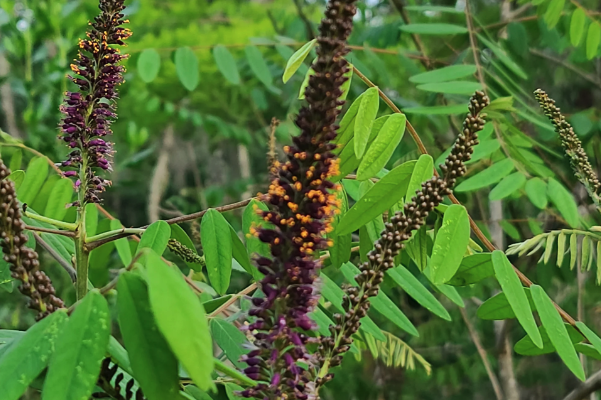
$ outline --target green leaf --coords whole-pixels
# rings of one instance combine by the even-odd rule
[[[179,385],[178,364],[165,339],[157,327],[148,300],[148,290],[146,284],[140,276],[130,272],[126,272],[120,276],[117,287],[118,293],[117,304],[120,330],[129,354],[131,365],[136,378],[143,390],[146,397],[150,400],[175,399],[179,398]]]
[[[442,225],[437,234],[434,243],[430,263],[432,282],[435,284],[442,284],[450,280],[457,271],[461,263],[469,242],[470,234],[469,218],[466,209],[462,206],[453,204],[445,211]]]
[[[359,108],[366,94],[370,90],[368,89],[360,95],[353,101],[340,121],[337,136],[334,141],[339,147],[344,147],[350,141],[354,134],[355,122]]]
[[[579,215],[577,205],[574,200],[572,194],[561,184],[552,178],[548,178],[547,195],[551,201],[570,226],[575,227],[579,226]]]
[[[362,158],[365,152],[375,118],[376,118],[379,107],[379,92],[377,87],[371,87],[365,91],[364,95],[361,97],[361,101],[358,107],[356,116],[354,119],[354,146],[355,154],[358,159]]]
[[[35,198],[42,186],[48,174],[48,163],[46,158],[42,157],[36,157],[30,161],[27,168],[25,177],[17,192],[17,196],[22,203],[27,204],[33,202]]]
[[[599,45],[601,41],[601,26],[597,22],[593,21],[590,25],[588,30],[586,42],[586,57],[590,60],[596,57],[598,50]]]
[[[489,201],[501,200],[511,195],[522,187],[526,181],[526,176],[519,172],[517,172],[507,176],[500,181],[499,184],[494,187],[489,194]]]
[[[328,233],[327,236],[333,243],[329,248],[330,259],[333,267],[338,269],[344,263],[349,261],[351,256],[352,237],[351,233],[338,236],[336,230],[342,215],[344,215],[348,210],[348,202],[347,195],[344,189],[342,187],[336,191],[337,197],[341,205],[339,208],[340,213],[335,216],[331,226],[332,226],[333,231]]]
[[[589,328],[582,322],[577,320],[576,325],[596,350],[600,353],[601,353],[601,338],[600,338]]]
[[[267,206],[263,203],[253,198],[250,203],[246,207],[243,213],[242,224],[243,229],[246,239],[246,247],[249,254],[251,257],[255,254],[265,255],[269,255],[269,248],[268,244],[261,242],[255,234],[252,233],[259,227],[267,224],[257,213],[259,210],[267,211]]]
[[[14,185],[16,191],[19,192],[21,186],[24,180],[26,175],[24,171],[22,170],[15,170],[6,178],[12,181],[13,181]]]
[[[578,237],[576,233],[573,233],[570,238],[570,270],[573,270],[574,266],[576,265],[578,253],[578,248],[577,243]]]
[[[229,286],[232,267],[232,240],[229,223],[225,219],[216,209],[209,209],[202,218],[201,223],[201,237],[209,279],[213,288],[221,295],[225,294]]]
[[[453,66],[444,67],[431,71],[426,72],[409,77],[409,81],[417,84],[436,83],[450,81],[473,75],[477,69],[476,65],[451,65]]]
[[[542,340],[535,321],[527,298],[521,283],[511,264],[503,252],[496,250],[492,253],[492,261],[496,276],[518,320],[526,332],[537,346],[542,349]]]
[[[75,309],[56,343],[56,350],[51,358],[42,394],[42,400],[64,399],[69,400],[89,399],[99,375],[102,361],[106,354],[110,335],[110,329],[111,321],[107,302],[99,291],[95,290],[88,293]]]
[[[131,249],[127,238],[122,238],[115,241],[114,242],[116,248],[119,256],[124,265],[127,266],[131,263],[132,259]],[[115,219],[110,221],[110,229],[115,230],[123,228],[123,227],[119,220]]]
[[[565,4],[565,0],[551,0],[551,1],[546,11],[544,16],[544,20],[547,25],[549,29],[553,29],[559,21]]]
[[[179,225],[175,224],[170,224],[171,234],[170,238],[171,238],[176,240],[191,250],[193,253],[198,254],[196,248],[194,244],[186,232]],[[200,272],[202,269],[202,265],[198,263],[186,262],[187,266],[197,272]]]
[[[433,167],[433,158],[429,155],[425,154],[420,156],[415,165],[409,184],[407,188],[407,194],[405,197],[405,203],[409,202],[418,190],[421,190],[422,183],[423,183],[429,179],[432,178],[434,170]]]
[[[480,281],[489,277],[494,276],[494,270],[491,259],[491,253],[482,253],[480,254],[476,254],[463,258],[459,267],[455,274],[447,283],[454,286],[466,286]]]
[[[175,55],[175,64],[178,77],[183,86],[189,91],[193,91],[198,86],[200,75],[198,59],[190,47],[183,47],[176,50]]]
[[[595,347],[589,344],[583,343],[577,343],[573,345],[575,350],[578,352],[583,354],[588,357],[601,361],[601,353],[598,352],[595,348]]]
[[[156,50],[151,48],[143,50],[140,55],[137,62],[137,66],[138,72],[140,77],[144,82],[149,83],[155,80],[159,72],[161,64],[161,59],[159,54]]]
[[[410,161],[396,167],[387,174],[374,185],[342,218],[337,228],[337,235],[342,235],[350,233],[358,229],[384,212],[389,209],[392,205],[401,200],[406,193],[410,178],[416,162]]]
[[[168,223],[164,221],[156,221],[147,228],[143,234],[137,248],[137,255],[144,248],[149,248],[161,256],[166,249],[171,233],[171,229]]]
[[[490,139],[488,140],[484,140],[474,147],[474,151],[470,160],[465,163],[468,165],[474,163],[482,159],[490,156],[500,148],[500,142],[496,139]]]
[[[543,347],[541,348],[536,347],[529,336],[526,336],[521,339],[515,344],[514,349],[518,354],[522,355],[533,356],[552,353],[556,350],[547,333],[545,327],[541,326],[540,329],[540,333],[543,343]],[[564,324],[572,343],[578,343],[584,339],[576,329],[568,324]]]
[[[559,267],[561,267],[565,253],[565,248],[566,238],[567,238],[566,234],[562,231],[558,236],[557,265]]]
[[[587,21],[586,14],[581,8],[576,8],[572,15],[570,25],[570,37],[571,43],[575,48],[580,44],[583,36]]]
[[[191,396],[196,400],[212,400],[212,398],[205,392],[193,385],[187,385],[185,388],[185,393],[190,395]]]
[[[404,25],[400,26],[401,31],[414,34],[427,35],[446,35],[463,34],[468,33],[468,29],[463,26],[451,24],[443,23],[412,23],[414,24]]]
[[[526,181],[525,190],[527,195],[529,199],[537,208],[541,209],[545,209],[547,206],[547,185],[541,178],[535,177]]]
[[[335,325],[335,323],[322,311],[320,307],[315,307],[313,311],[309,313],[309,317],[317,324],[317,331],[320,335],[325,336],[331,336],[331,332],[329,330],[329,325]]]
[[[236,400],[240,399],[240,396],[235,393],[243,390],[243,388],[238,385],[231,383],[227,383],[223,386],[225,386],[227,396],[229,400]]]
[[[167,266],[156,253],[150,252],[147,257],[146,265],[150,304],[157,326],[169,344],[171,349],[197,386],[205,391],[213,387],[212,374],[214,364],[212,350],[212,342],[204,309],[198,298],[185,283],[180,272]]]
[[[441,318],[451,322],[451,318],[444,306],[425,288],[414,275],[403,266],[401,265],[387,271],[388,276],[394,280],[403,290],[425,308]]]
[[[448,94],[457,94],[470,95],[482,88],[481,84],[477,82],[465,81],[449,81],[451,82],[430,83],[419,85],[418,84],[417,89],[430,92]]]
[[[501,292],[484,302],[479,308],[477,312],[478,317],[485,320],[503,320],[517,318],[504,292]],[[532,309],[535,310],[535,306],[532,300],[531,294],[529,288],[522,288]]]
[[[477,190],[491,185],[498,182],[510,173],[515,167],[513,161],[509,157],[496,163],[475,175],[468,178],[459,184],[455,189],[456,192],[465,192]]]
[[[404,114],[394,113],[386,121],[378,134],[362,159],[357,172],[357,180],[362,181],[374,177],[383,168],[384,168],[404,135],[406,124],[406,117]],[[355,127],[355,144],[357,144],[357,127]],[[357,155],[357,147],[355,146],[355,151]],[[365,144],[369,139],[369,135]]]
[[[422,115],[451,115],[464,114],[467,112],[467,108],[465,104],[461,104],[459,105],[442,106],[420,107],[412,107],[404,108],[403,110],[405,114]]]
[[[239,237],[235,230],[229,225],[230,229],[232,248],[232,256],[244,269],[247,272],[256,279],[258,270],[254,268],[252,264],[246,248]]]
[[[14,172],[21,169],[22,159],[23,153],[21,149],[17,148],[12,155],[10,160],[9,169]]]
[[[295,73],[301,65],[310,52],[317,44],[317,39],[313,39],[304,45],[291,56],[288,61],[283,75],[283,82],[286,83]]]
[[[463,14],[463,10],[451,7],[428,5],[418,6],[416,5],[404,6],[405,10],[424,12],[428,12],[428,11],[432,12],[451,13]]]
[[[67,212],[67,206],[71,201],[74,192],[72,180],[66,179],[59,179],[53,187],[46,206],[44,215],[55,220],[63,220]]]
[[[270,87],[272,86],[272,76],[270,71],[266,63],[260,50],[255,46],[245,46],[245,54],[251,70],[253,73],[265,86]]]
[[[218,45],[213,48],[213,55],[216,63],[219,70],[226,80],[235,85],[240,85],[240,78],[235,59],[230,52],[224,45]]]
[[[376,296],[371,298],[370,302],[373,308],[401,329],[415,336],[419,336],[417,329],[405,315],[381,289]],[[356,266],[349,262],[347,262],[340,268],[347,280],[354,286],[358,286],[355,280],[355,276],[359,274],[360,270]]]
[[[488,47],[501,62],[510,70],[519,77],[523,79],[528,79],[528,77],[524,70],[509,57],[506,52],[497,45],[493,43],[488,40],[481,34],[477,34],[478,40]]]
[[[213,318],[210,323],[211,334],[217,344],[223,351],[228,359],[238,368],[243,369],[246,367],[246,363],[240,361],[241,357],[250,351],[243,346],[248,342],[245,335],[236,327],[230,323],[218,318]]]
[[[535,305],[536,304],[537,310],[543,326],[545,328],[551,342],[562,360],[566,365],[580,380],[585,381],[586,377],[578,356],[571,341],[563,322],[562,318],[547,294],[539,285],[532,285],[530,288]]]
[[[85,219],[86,235],[91,236],[95,235],[97,230],[98,224],[98,210],[95,203],[87,203],[85,209]]]
[[[55,349],[55,342],[68,318],[65,310],[58,310],[34,325],[21,337],[16,342],[12,344],[0,358],[0,399],[5,400],[18,400],[30,384],[46,367]]]
[[[131,369],[131,365],[128,353],[122,345],[112,336],[110,336],[107,350],[112,362],[116,364],[122,369],[130,375],[133,375],[133,370]]]

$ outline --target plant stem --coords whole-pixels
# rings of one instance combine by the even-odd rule
[[[60,221],[29,212],[25,210],[25,216],[29,218],[50,224],[60,228],[66,229],[70,231],[75,231],[79,225]]]
[[[119,229],[101,233],[93,236],[87,237],[85,240],[86,243],[92,243],[99,240],[107,238],[112,238],[114,236],[121,234],[143,234],[146,230],[143,228],[122,228]]]
[[[77,274],[76,289],[76,298],[79,302],[87,293],[88,289],[87,285],[88,279],[89,250],[85,247],[86,237],[86,222],[85,220],[86,204],[85,200],[88,183],[87,178],[87,165],[88,155],[86,149],[82,147],[81,154],[82,160],[79,173],[80,184],[78,194],[79,205],[78,206],[76,238],[75,239],[76,270]]]

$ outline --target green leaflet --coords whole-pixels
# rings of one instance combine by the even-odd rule
[[[193,91],[198,86],[200,75],[198,59],[190,47],[183,47],[176,50],[174,59],[178,78],[184,87],[189,91]]]
[[[68,179],[59,179],[53,187],[48,200],[45,210],[44,215],[55,220],[63,220],[67,212],[67,206],[71,201],[74,192],[72,180]]]
[[[415,165],[409,184],[407,188],[407,193],[405,197],[405,203],[410,202],[415,195],[417,191],[421,189],[422,184],[433,176],[434,169],[433,168],[433,160],[431,156],[425,154],[420,156]]]
[[[454,286],[466,286],[480,281],[491,276],[494,276],[494,269],[492,265],[491,257],[491,253],[482,253],[480,254],[476,254],[463,258],[459,267],[455,274],[447,283]]]
[[[333,244],[329,248],[330,260],[334,268],[339,268],[344,263],[349,261],[351,256],[352,234],[350,233],[338,236],[336,233],[336,228],[341,218],[348,210],[348,201],[346,193],[342,185],[340,189],[336,192],[338,199],[341,203],[340,214],[335,216],[332,223],[332,227],[333,231],[327,234],[328,238],[332,240]]]
[[[329,325],[336,325],[324,312],[321,308],[317,306],[308,316],[317,324],[317,330],[321,336],[331,336],[331,333],[329,329]]]
[[[548,179],[547,194],[549,198],[554,205],[570,226],[575,227],[579,226],[579,215],[577,206],[570,192],[561,184],[552,178]]]
[[[492,261],[496,276],[518,320],[526,332],[537,346],[542,349],[542,341],[527,298],[521,283],[511,264],[503,252],[496,250],[492,254]]]
[[[98,210],[96,204],[90,203],[86,204],[85,213],[85,218],[86,236],[92,236],[97,233],[98,223]]]
[[[221,295],[225,294],[229,286],[232,267],[232,240],[229,223],[225,219],[219,212],[213,209],[209,209],[202,218],[201,223],[201,237],[209,279],[214,289]]]
[[[226,80],[231,83],[235,85],[240,85],[240,78],[235,59],[230,52],[224,45],[218,45],[213,48],[213,56],[219,70]]]
[[[149,248],[161,256],[166,249],[171,233],[171,229],[168,223],[164,221],[156,221],[147,228],[143,234],[137,248],[137,253],[138,255],[143,248]]]
[[[542,349],[535,346],[530,337],[526,336],[519,340],[514,346],[515,353],[523,355],[533,356],[552,353],[556,350],[549,337],[544,326],[540,326],[540,333],[543,343]],[[583,337],[575,328],[568,324],[564,324],[570,339],[573,344],[580,342],[584,339]]]
[[[26,175],[24,171],[22,170],[15,170],[6,178],[13,181],[14,185],[16,191],[19,192],[21,186],[24,180]]]
[[[387,271],[387,275],[391,278],[406,292],[422,306],[441,318],[450,322],[451,318],[444,306],[425,288],[414,275],[403,266],[401,265]]]
[[[285,83],[291,78],[298,69],[313,48],[316,46],[317,40],[313,39],[304,45],[291,56],[288,61],[286,67],[284,71],[282,80]]]
[[[462,10],[452,7],[425,5],[421,6],[413,5],[403,7],[407,10],[423,12],[430,11],[435,12],[448,13],[463,14]]]
[[[570,39],[572,46],[577,47],[581,43],[584,32],[586,25],[587,18],[585,12],[580,8],[576,8],[573,13],[571,18],[570,25]]]
[[[424,35],[446,35],[463,34],[468,33],[468,29],[463,26],[444,23],[412,23],[414,24],[404,25],[400,27],[401,31],[409,33]]]
[[[589,26],[586,42],[586,53],[587,59],[591,60],[591,59],[595,58],[598,52],[598,48],[601,41],[601,27],[598,23],[592,22]]]
[[[404,135],[406,124],[406,116],[403,114],[394,113],[385,122],[369,148],[362,159],[357,172],[357,180],[362,181],[374,177],[383,168],[384,168]],[[357,135],[357,127],[355,127],[355,144],[356,146],[358,138]],[[355,151],[357,158],[361,158],[357,153],[357,147],[355,146]],[[370,137],[367,137],[366,145]]]
[[[514,312],[506,297],[505,293],[501,292],[485,301],[478,309],[477,314],[478,317],[485,320],[500,320],[511,319],[516,317]],[[522,288],[525,294],[532,309],[532,310],[536,310],[535,304],[533,303],[531,294],[529,288]]]
[[[13,153],[9,164],[9,169],[14,172],[21,169],[21,168],[23,153],[21,149],[17,148]]]
[[[213,339],[223,351],[228,359],[238,368],[243,369],[246,367],[246,363],[240,361],[240,357],[250,351],[243,346],[247,341],[246,336],[235,326],[230,323],[218,318],[213,318],[210,323],[210,328]]]
[[[127,266],[131,263],[132,259],[131,249],[127,238],[120,238],[122,239],[115,240],[114,243],[117,250],[119,256],[124,265]],[[114,219],[110,221],[110,229],[113,230],[121,229],[122,225],[119,220]]]
[[[474,74],[477,69],[475,65],[451,65],[453,66],[444,67],[431,71],[426,72],[409,77],[409,81],[418,84],[435,83],[444,82],[466,77]]]
[[[204,308],[206,313],[209,314],[211,313],[227,302],[232,296],[231,294],[227,294],[227,295],[213,299],[207,300],[208,301],[203,301],[202,304]],[[207,293],[209,298],[212,295]]]
[[[545,209],[547,206],[547,185],[541,178],[535,177],[526,181],[525,190],[527,195],[529,199],[537,208],[541,209]]]
[[[112,362],[118,365],[119,367],[130,375],[133,375],[133,370],[131,369],[131,365],[128,353],[122,345],[112,336],[110,336],[109,341],[107,348],[107,351],[110,356]]]
[[[351,137],[348,143],[344,144],[341,151],[337,150],[334,151],[339,151],[339,175],[332,178],[332,181],[336,182],[343,178],[356,169],[360,165],[361,161],[356,156],[354,150],[354,137]],[[390,116],[391,115],[385,115],[375,120],[372,126],[367,145],[369,147],[378,135],[381,129]],[[354,131],[353,127],[352,131]]]
[[[245,46],[245,54],[251,70],[254,74],[263,84],[269,88],[272,87],[272,77],[271,73],[263,56],[260,50],[255,46]]]
[[[403,110],[405,114],[424,115],[451,115],[466,114],[466,104],[458,104],[460,105],[441,106],[419,107],[412,107],[404,108]]]
[[[358,107],[356,116],[354,120],[354,148],[355,154],[358,159],[362,158],[365,152],[375,118],[376,118],[379,107],[379,92],[377,87],[371,87],[365,91],[364,95],[361,97],[361,101]]]
[[[140,77],[145,83],[149,83],[155,80],[159,72],[161,64],[161,59],[159,53],[155,49],[149,48],[151,49],[146,49],[141,52],[138,58],[137,65],[137,70]]]
[[[171,231],[170,238],[176,240],[191,250],[193,253],[198,254],[195,246],[193,242],[185,231],[179,225],[175,224],[171,224],[170,227]],[[185,261],[187,266],[195,271],[200,272],[202,269],[202,265],[198,263],[194,263]]]
[[[562,231],[558,236],[558,244],[557,257],[557,261],[556,263],[558,267],[562,267],[563,259],[565,255],[565,245],[567,237],[567,235]]]
[[[465,253],[469,242],[470,234],[469,218],[467,212],[463,206],[453,204],[445,211],[442,225],[437,234],[434,243],[430,263],[432,280],[434,284],[443,284],[450,280],[458,269]]]
[[[414,232],[410,240],[406,242],[406,250],[408,254],[417,266],[419,270],[423,272],[427,268],[428,260],[429,248],[432,249],[432,239],[428,235],[426,230],[427,226],[425,225],[421,227],[421,228]]]
[[[156,323],[174,353],[196,385],[202,389],[207,390],[214,387],[211,375],[214,367],[212,348],[212,342],[204,309],[197,297],[186,284],[182,278],[180,272],[167,266],[156,253],[150,252],[146,258],[146,268],[150,303]]]
[[[117,288],[118,292],[117,304],[120,329],[130,357],[130,362],[136,378],[143,390],[146,397],[150,400],[179,399],[179,387],[178,364],[176,359],[165,339],[157,327],[148,300],[148,290],[145,283],[140,276],[130,272],[126,272],[120,276]]]
[[[466,162],[466,165],[472,164],[480,160],[488,157],[498,150],[500,149],[500,142],[496,139],[489,139],[487,140],[482,140],[479,144],[474,147],[474,151],[470,160]]]
[[[260,226],[263,226],[267,224],[257,213],[259,211],[267,211],[267,206],[263,203],[253,198],[250,203],[246,207],[243,213],[242,221],[243,233],[245,234],[247,251],[251,257],[255,256],[257,254],[265,256],[269,254],[269,248],[267,244],[260,241],[252,232]]]
[[[551,0],[549,5],[544,16],[544,20],[547,25],[549,29],[553,29],[559,21],[565,4],[565,0]]]
[[[578,253],[577,243],[578,237],[576,233],[573,233],[570,237],[570,270],[573,270],[574,266],[576,265]]]
[[[596,350],[600,353],[601,353],[601,338],[600,338],[589,328],[582,322],[577,320],[576,325]]]
[[[247,272],[252,276],[256,278],[259,277],[257,269],[253,267],[249,256],[246,248],[238,235],[231,225],[228,224],[230,229],[230,233],[232,246],[232,256],[244,269]]]
[[[374,185],[342,218],[337,228],[337,235],[343,235],[355,231],[387,210],[394,204],[400,200],[406,193],[410,178],[416,162],[410,161],[396,167]]]
[[[54,352],[56,339],[61,333],[63,327],[68,319],[66,310],[59,310],[32,326],[29,330],[10,346],[0,358],[0,395],[1,400],[18,400],[30,384],[47,366],[51,356]]]
[[[477,190],[488,186],[498,182],[504,177],[508,175],[515,167],[513,161],[507,158],[496,163],[475,175],[468,178],[455,187],[455,192],[465,192]]]
[[[539,285],[531,285],[531,290],[532,296],[542,323],[545,328],[551,342],[562,360],[566,365],[580,380],[585,381],[585,374],[577,354],[571,341],[562,319],[559,313],[551,300],[544,290]]]
[[[323,283],[322,292],[323,297],[331,303],[333,307],[337,312],[344,313],[343,302],[344,291],[333,281],[328,276],[323,273],[321,273],[320,277]],[[361,319],[361,324],[360,331],[364,331],[370,333],[377,339],[385,342],[386,338],[384,335],[374,322],[367,316],[366,316]]]
[[[381,289],[376,296],[371,298],[370,302],[373,308],[401,329],[415,336],[419,336],[417,329],[405,315]],[[348,262],[341,267],[341,269],[346,279],[354,286],[358,286],[354,278],[361,272],[356,266],[349,262]]]
[[[450,82],[431,83],[423,84],[417,86],[417,89],[430,92],[448,94],[471,95],[476,91],[482,89],[481,84],[477,82],[467,81],[448,81]]]
[[[50,400],[59,399],[72,400],[87,399],[91,395],[99,375],[102,361],[106,354],[110,335],[110,316],[107,302],[97,289],[88,293],[74,311],[56,343],[56,350],[50,361],[42,395],[42,400]]]
[[[523,79],[528,79],[528,77],[524,70],[509,57],[506,52],[497,45],[493,43],[486,39],[483,35],[477,33],[478,40],[490,49],[506,67],[519,77]]]
[[[191,396],[195,400],[212,400],[212,398],[205,392],[193,385],[187,385],[185,388],[185,393]]]
[[[17,192],[17,195],[20,201],[25,204],[32,203],[40,190],[48,174],[48,163],[46,157],[36,157],[29,162],[24,179]]]
[[[489,200],[494,201],[503,199],[511,195],[522,187],[526,181],[526,176],[520,172],[516,172],[505,177],[493,188],[489,194]]]

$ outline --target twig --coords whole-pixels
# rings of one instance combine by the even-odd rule
[[[228,300],[207,316],[209,318],[213,318],[221,313],[228,308],[239,298],[248,294],[253,291],[257,288],[257,283],[255,282],[250,285],[241,291],[234,295]]]
[[[487,238],[468,213],[471,229],[479,240],[480,240],[489,251],[493,252],[496,248]],[[407,119],[407,127],[421,154],[428,154],[427,150],[413,127]],[[563,319],[568,323],[573,326],[576,330],[580,332],[579,328],[576,325],[576,321],[556,303],[553,303]],[[380,89],[379,91],[380,98],[396,113],[403,113]],[[524,286],[529,287],[533,284],[519,269],[512,265],[516,274]],[[375,87],[375,85],[364,75],[353,66],[354,73],[369,87]],[[449,194],[449,199],[455,204],[462,205],[453,194]],[[434,168],[434,175],[438,177],[438,172]]]
[[[127,236],[131,235],[140,234],[144,233],[145,229],[135,228],[123,228],[119,229],[105,232],[86,238],[86,243],[91,244],[95,242],[103,239],[110,238],[114,236],[119,234]],[[97,247],[99,246],[94,246]]]
[[[72,281],[75,282],[77,275],[75,270],[68,262],[68,261],[63,259],[61,255],[56,252],[50,245],[41,238],[37,233],[33,232],[33,235],[36,241],[43,248],[54,258],[69,275]]]
[[[565,397],[563,400],[579,400],[584,399],[596,391],[601,390],[601,371],[599,371],[589,377],[586,381],[582,383]]]
[[[419,35],[412,33],[410,35],[416,47],[419,52],[424,58],[419,60],[428,71],[431,67],[431,64],[429,60],[426,55],[425,48],[419,36]],[[397,10],[401,16],[405,24],[408,25],[411,23],[409,16],[403,4],[402,0],[389,0],[392,4]]]
[[[70,231],[75,231],[78,225],[61,221],[60,221],[46,217],[36,214],[31,213],[25,210],[24,215],[29,218],[53,225],[57,227],[66,229]]]
[[[244,207],[250,203],[253,199],[262,200],[264,199],[264,196],[259,196],[243,200],[235,203],[213,208],[219,212],[224,212],[233,210]],[[179,224],[179,223],[197,219],[202,217],[208,210],[204,210],[198,212],[186,215],[165,220],[169,224]]]
[[[499,382],[496,376],[492,370],[487,354],[482,345],[479,338],[478,334],[472,325],[470,321],[464,308],[459,307],[460,312],[465,323],[468,329],[469,335],[477,349],[478,352],[483,363],[494,390],[497,400],[503,400],[503,396]]]
[[[25,225],[26,230],[43,232],[46,233],[55,234],[70,237],[74,237],[75,235],[73,232],[69,231],[57,230],[40,227],[31,226],[29,225]]]

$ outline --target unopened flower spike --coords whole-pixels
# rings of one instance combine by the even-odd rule
[[[29,307],[38,312],[36,319],[40,320],[56,310],[64,307],[63,301],[55,295],[55,290],[50,279],[44,272],[39,270],[38,254],[32,249],[26,246],[29,237],[24,233],[25,225],[22,219],[22,212],[17,200],[14,183],[6,177],[10,176],[10,171],[0,159],[0,227],[1,245],[5,261],[10,265],[11,276],[21,282],[19,289],[22,294],[30,298]]]
[[[352,20],[356,10],[354,0],[331,0],[328,5],[319,29],[320,34],[317,40],[317,58],[312,67],[315,72],[311,77],[305,93],[307,104],[299,112],[295,124],[302,130],[290,146],[284,147],[285,159],[275,165],[269,190],[267,194],[269,210],[259,212],[264,221],[270,223],[271,228],[259,227],[257,233],[260,240],[270,246],[271,258],[263,257],[257,259],[258,269],[266,276],[258,283],[265,297],[252,299],[254,306],[249,313],[257,319],[247,327],[254,335],[254,344],[258,347],[243,358],[249,366],[245,370],[247,376],[260,382],[258,386],[242,391],[241,396],[263,399],[309,399],[313,392],[311,378],[306,366],[312,367],[316,360],[305,348],[311,339],[303,332],[316,327],[309,314],[316,306],[319,295],[316,282],[321,264],[316,258],[318,251],[327,248],[326,233],[331,230],[331,220],[339,202],[334,190],[338,187],[329,179],[338,174],[338,163],[332,151],[336,146],[330,142],[336,137],[336,119],[344,102],[339,100],[342,94],[341,86],[347,80],[348,64],[343,58],[347,53],[346,40],[352,31]]]
[[[334,315],[336,326],[330,326],[331,336],[322,338],[318,348],[320,371],[314,382],[316,390],[334,377],[328,370],[342,363],[342,357],[349,349],[353,341],[352,337],[358,330],[361,324],[360,319],[366,315],[370,307],[369,298],[377,295],[385,272],[394,266],[394,259],[405,246],[405,242],[411,237],[412,232],[425,224],[425,219],[442,201],[444,196],[451,194],[457,179],[466,173],[465,162],[471,159],[474,146],[478,144],[477,132],[483,129],[485,122],[485,115],[481,115],[482,110],[490,103],[489,99],[483,92],[477,91],[470,100],[469,112],[463,123],[463,128],[444,164],[440,166],[444,176],[436,176],[423,183],[421,187],[404,207],[403,211],[395,214],[385,226],[384,230],[374,245],[374,249],[368,253],[368,261],[360,265],[360,273],[354,278],[359,286],[355,287],[351,286],[345,288],[343,303],[346,313]]]
[[[601,189],[601,184],[591,165],[579,139],[575,133],[572,127],[561,113],[560,108],[555,105],[555,101],[548,96],[543,90],[537,89],[534,93],[544,113],[555,127],[555,131],[559,134],[564,151],[569,158],[573,170],[576,177],[586,188],[589,195],[599,209],[601,205],[599,196]]]
[[[99,195],[111,182],[95,174],[97,169],[111,170],[110,160],[113,153],[112,144],[105,137],[112,134],[111,124],[117,118],[115,101],[118,97],[116,88],[123,82],[124,67],[118,64],[128,55],[122,55],[115,46],[125,46],[124,40],[131,36],[131,32],[121,26],[129,21],[123,19],[124,0],[101,0],[99,6],[101,13],[90,24],[90,28],[85,39],[80,40],[78,58],[71,66],[73,74],[68,76],[80,89],[76,92],[67,92],[61,110],[64,115],[60,125],[61,133],[60,137],[72,150],[61,166],[65,168],[64,177],[78,176],[84,190],[83,203],[91,202],[96,203],[100,201]]]

